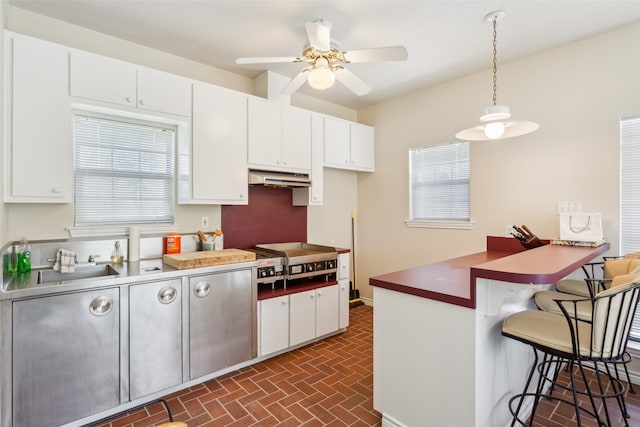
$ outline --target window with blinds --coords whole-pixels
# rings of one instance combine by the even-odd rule
[[[174,212],[174,145],[176,129],[162,125],[135,121],[126,119],[75,114],[74,119],[75,169],[74,187],[75,226],[116,225],[136,223],[172,223]]]
[[[469,183],[470,169],[470,155],[469,142],[456,142],[451,144],[410,149],[409,153],[410,175],[410,211],[411,221],[469,221],[470,217]]]
[[[640,169],[637,165],[640,165],[640,115],[622,118],[620,122],[620,253],[625,254],[635,252],[640,252]],[[637,309],[632,327],[630,338],[636,341],[640,341],[640,310]]]

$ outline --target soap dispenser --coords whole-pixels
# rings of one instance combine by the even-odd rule
[[[115,264],[119,264],[123,262],[123,256],[121,250],[120,241],[115,241],[114,248],[111,257],[111,262]]]

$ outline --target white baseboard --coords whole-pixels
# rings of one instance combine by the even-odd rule
[[[407,427],[401,423],[386,414],[382,413],[382,418],[381,427]]]

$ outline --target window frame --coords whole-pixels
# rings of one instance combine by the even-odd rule
[[[178,231],[175,224],[177,183],[176,170],[176,161],[178,141],[182,134],[181,127],[182,123],[164,118],[137,114],[128,114],[120,111],[90,107],[84,108],[76,106],[72,111],[73,135],[72,141],[74,154],[73,163],[73,187],[74,193],[73,204],[74,225],[67,228],[72,237],[83,236],[107,235],[116,232],[126,231],[130,225],[140,225],[145,232],[167,232]],[[170,173],[166,174],[170,190],[170,201],[167,205],[170,213],[169,218],[165,221],[145,221],[138,218],[132,218],[127,220],[92,223],[90,222],[78,223],[77,214],[78,205],[77,194],[76,158],[77,151],[75,123],[77,115],[91,119],[112,121],[137,126],[147,126],[158,129],[167,129],[172,131],[173,137],[168,158],[171,163]],[[122,177],[128,174],[123,172]]]
[[[410,148],[408,151],[408,161],[409,167],[408,186],[409,218],[405,222],[408,227],[423,228],[467,229],[472,229],[474,224],[471,215],[471,145],[469,141],[462,141],[458,140],[449,143],[429,146]],[[467,194],[466,202],[468,215],[464,218],[413,218],[415,198],[414,197],[414,170],[416,166],[413,160],[413,154],[418,151],[431,151],[440,150],[450,147],[455,149],[455,153],[446,153],[441,157],[443,161],[454,160],[445,158],[450,156],[454,157],[458,155],[461,146],[466,150],[465,156],[467,160],[466,169],[467,174],[466,178]],[[459,184],[461,179],[457,178],[448,180],[449,185]],[[447,181],[443,180],[438,182],[443,183],[447,183]]]

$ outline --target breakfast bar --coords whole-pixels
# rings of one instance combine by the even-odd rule
[[[522,390],[527,372],[533,359],[528,346],[501,337],[500,330],[503,319],[515,312],[533,308],[532,297],[535,292],[550,288],[555,283],[607,251],[609,243],[594,247],[575,247],[547,245],[526,251],[516,239],[488,236],[486,251],[370,278],[370,283],[374,290],[374,408],[383,414],[382,426],[455,426],[500,427],[508,425],[511,417],[507,404],[510,397]]]

